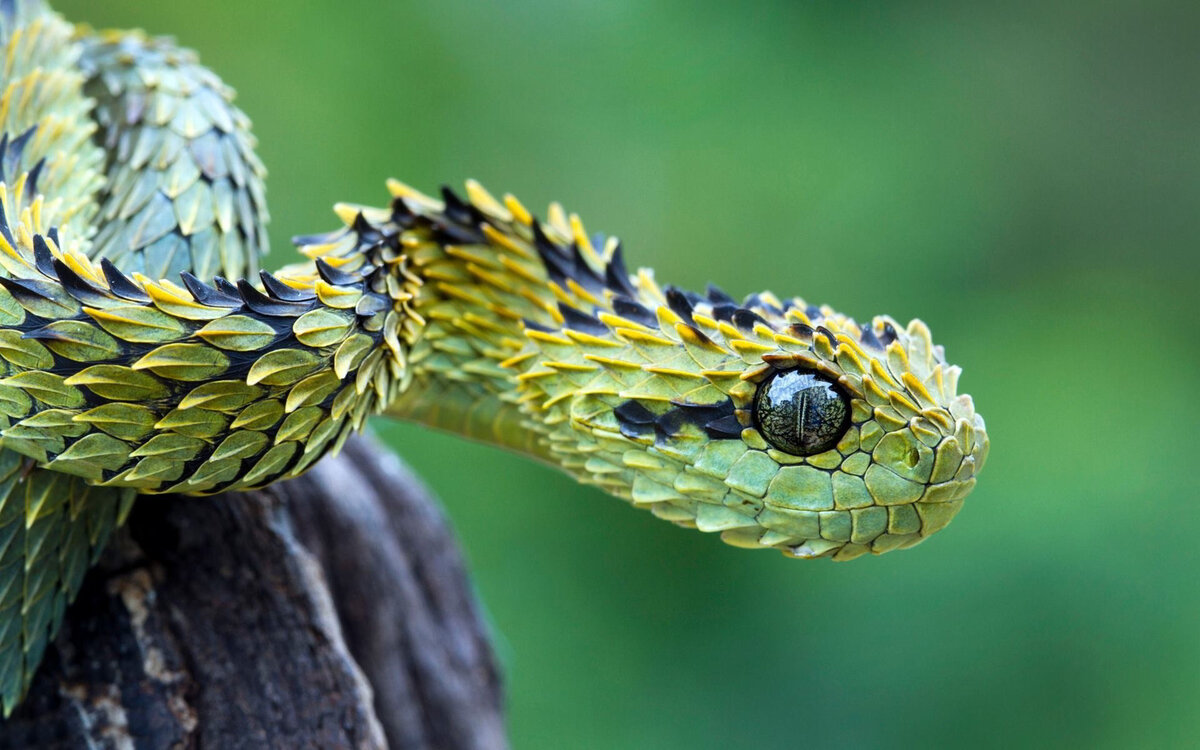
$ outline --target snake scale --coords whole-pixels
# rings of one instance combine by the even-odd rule
[[[862,325],[830,308],[759,292],[739,302],[713,286],[700,294],[658,284],[650,270],[627,271],[618,240],[589,233],[556,203],[540,220],[511,195],[497,199],[475,183],[431,197],[393,181],[387,207],[336,206],[341,229],[293,240],[304,260],[270,275],[257,268],[267,245],[263,177],[246,116],[232,104],[232,92],[187,50],[137,32],[97,32],[67,23],[37,0],[0,0],[0,42],[4,49],[0,111],[0,693],[6,714],[18,703],[83,576],[140,493],[206,494],[259,487],[298,475],[378,413],[413,420],[533,456],[673,523],[719,534],[728,544],[838,560],[912,546],[949,523],[972,488],[989,446],[983,422],[922,321],[901,325],[884,315]]]

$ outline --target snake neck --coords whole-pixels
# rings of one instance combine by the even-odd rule
[[[392,236],[406,259],[408,275],[418,282],[408,308],[414,334],[404,364],[411,378],[386,409],[387,414],[492,444],[561,466],[540,407],[531,403],[542,390],[529,384],[539,344],[568,319],[584,322],[605,297],[606,284],[638,296],[650,290],[634,288],[625,270],[619,242],[614,238],[588,237],[577,215],[568,216],[559,204],[551,204],[545,223],[539,221],[511,194],[498,201],[474,180],[467,183],[465,199],[446,187],[437,200],[395,180],[388,182],[394,199],[387,210],[343,206],[338,209],[350,226],[371,226],[377,236]],[[593,324],[594,333],[572,332],[577,346],[614,346],[611,333]],[[307,254],[309,243],[303,237],[297,242]]]

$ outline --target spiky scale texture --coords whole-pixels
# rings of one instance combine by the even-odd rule
[[[236,276],[255,268],[265,246],[262,168],[252,153],[247,119],[230,104],[231,93],[167,40],[148,40],[136,33],[88,37],[49,13],[41,1],[0,2],[0,42],[5,52],[0,103],[0,205],[4,208],[0,243],[30,249],[62,284],[84,289],[70,267],[56,272],[49,247],[65,242],[60,254],[104,257],[129,271],[194,268],[207,275],[222,272]],[[0,455],[0,694],[6,714],[23,693],[86,570],[130,508],[135,489],[90,485],[84,478],[42,468],[12,450],[5,439]],[[114,341],[65,319],[26,339],[19,329],[0,333],[0,347],[7,353],[0,371],[8,378],[31,366],[50,366],[55,350],[86,358],[112,353]],[[36,299],[43,287],[26,269],[28,259],[6,254],[0,272]],[[39,442],[53,430],[78,431],[78,425],[63,423],[63,415],[49,410],[14,439]],[[56,379],[35,373],[17,381],[18,400],[38,392],[51,399]],[[129,434],[136,423],[117,404],[96,414],[113,430]],[[173,202],[175,221],[169,224],[137,202],[160,204],[167,195]],[[33,309],[52,315],[66,311],[44,296]],[[31,314],[6,307],[7,320]],[[200,177],[189,180],[188,164],[200,166]],[[213,210],[204,210],[206,192]]]
[[[10,707],[26,689],[49,641],[54,637],[68,602],[78,590],[86,572],[103,550],[112,531],[124,521],[134,498],[133,491],[91,486],[80,478],[37,468],[13,451],[0,451],[0,694]]]
[[[231,105],[233,94],[212,72],[200,66],[193,52],[176,47],[170,40],[148,38],[137,32],[109,32],[81,38],[80,67],[86,77],[84,93],[98,102],[91,114],[100,127],[107,180],[97,200],[99,230],[88,253],[92,258],[105,257],[124,270],[157,279],[175,278],[185,270],[204,280],[219,274],[232,279],[254,276],[267,245],[265,226],[267,216],[263,182],[265,170],[255,153],[247,116]]]
[[[26,497],[24,506],[0,499],[0,543],[14,530],[1,562],[19,568],[0,610],[0,687],[8,709],[19,695],[78,583],[80,568],[124,515],[132,491],[205,493],[259,486],[301,472],[378,410],[526,452],[675,523],[716,533],[735,546],[778,549],[792,556],[844,559],[913,545],[950,522],[989,449],[983,423],[921,321],[902,327],[884,315],[862,326],[832,309],[760,292],[739,303],[715,287],[702,295],[659,285],[645,268],[630,276],[615,238],[590,238],[578,218],[553,205],[542,223],[510,195],[499,201],[471,182],[464,198],[445,188],[439,200],[392,182],[393,203],[384,209],[338,206],[344,229],[295,241],[309,261],[233,284],[265,244],[261,170],[245,122],[219,81],[168,42],[131,35],[71,36],[70,28],[30,4],[1,3],[12,88],[35,91],[5,116],[26,129],[0,143],[0,365],[0,468],[12,464],[10,497]],[[756,391],[776,373],[799,368],[836,383],[847,398],[848,426],[834,447],[806,457],[773,448],[753,410]],[[37,67],[13,64],[17,46],[45,57]]]
[[[18,312],[0,322],[0,337],[19,334],[12,349],[0,349],[11,373],[0,379],[0,412],[10,424],[0,432],[6,446],[32,458],[42,467],[82,477],[101,486],[131,487],[145,493],[176,492],[198,494],[256,487],[301,472],[328,449],[337,446],[381,404],[390,402],[405,382],[404,353],[418,332],[400,327],[418,279],[403,279],[405,259],[392,239],[355,240],[351,255],[328,254],[322,263],[278,277],[263,274],[264,291],[247,283],[210,285],[186,273],[180,285],[93,265],[86,257],[65,255],[50,240],[44,240],[49,260],[41,264],[17,246],[10,253],[31,262],[27,284],[1,280],[0,307],[10,299]],[[332,284],[320,272],[336,261],[340,268]],[[114,289],[138,290],[121,297]],[[50,304],[57,318],[44,316]]]
[[[511,196],[497,202],[477,184],[468,184],[466,201],[445,189],[440,202],[396,182],[391,212],[363,212],[379,233],[399,232],[416,276],[428,281],[410,304],[427,326],[408,356],[415,380],[388,412],[538,455],[573,475],[673,522],[711,532],[738,546],[778,549],[792,556],[846,559],[916,544],[949,522],[973,487],[989,443],[970,397],[956,392],[959,368],[949,365],[920,320],[903,327],[884,315],[863,326],[834,310],[762,292],[739,303],[713,286],[703,295],[659,286],[647,268],[628,275],[617,240],[589,236],[578,218],[553,205],[543,225]],[[851,425],[834,449],[806,457],[790,455],[767,444],[752,413],[757,386],[774,373],[796,368],[822,373],[851,395]]]

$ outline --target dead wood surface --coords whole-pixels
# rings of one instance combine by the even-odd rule
[[[308,474],[262,491],[205,498],[140,497],[127,524],[89,576],[37,676],[27,700],[0,729],[0,748],[400,748],[505,748],[499,672],[455,542],[437,503],[396,458],[368,438],[355,438],[338,457],[324,459]]]

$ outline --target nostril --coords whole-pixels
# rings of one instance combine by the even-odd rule
[[[910,446],[905,458],[907,466],[910,468],[915,468],[920,461],[920,455],[915,446]]]

